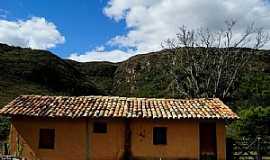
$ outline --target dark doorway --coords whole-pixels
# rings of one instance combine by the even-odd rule
[[[200,124],[200,158],[201,160],[208,159],[217,159],[216,152],[217,152],[216,138],[216,123],[212,122],[203,122],[201,123]]]

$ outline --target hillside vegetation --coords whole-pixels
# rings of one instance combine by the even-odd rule
[[[60,58],[48,51],[27,49],[0,44],[0,106],[2,107],[14,98],[22,94],[60,95],[110,95],[125,96],[148,97],[163,97],[186,98],[183,95],[175,94],[173,89],[175,86],[170,74],[172,53],[170,53],[165,50],[153,53],[137,55],[121,63],[99,62],[92,62],[82,63],[70,60],[65,60]],[[270,97],[270,51],[263,51],[263,53],[254,57],[247,67],[245,73],[241,73],[241,79],[238,83],[233,95],[223,100],[244,117],[255,117],[249,112],[256,113],[263,109],[264,116],[269,115]],[[270,121],[264,120],[262,124],[256,122],[256,125],[265,125]],[[259,108],[261,109],[255,109],[256,112],[251,111],[250,108]],[[239,128],[240,124],[232,126]],[[1,129],[5,128],[8,125],[4,125]],[[2,125],[7,123],[0,123]]]
[[[23,49],[18,47],[11,47],[0,43],[0,106],[4,105],[14,98],[22,94],[30,94],[53,95],[80,95],[99,94],[103,94],[103,92],[97,88],[95,84],[87,79],[87,76],[83,74],[70,64],[58,57],[51,53],[47,51],[27,49]]]
[[[132,57],[128,60],[120,63],[115,73],[112,93],[123,96],[153,97],[168,97],[185,98],[185,95],[173,94],[173,87],[174,87],[171,75],[169,74],[171,66],[170,66],[172,54],[165,51],[160,52],[147,54],[143,55],[139,55]],[[270,106],[270,51],[264,51],[260,55],[256,55],[249,64],[245,72],[241,74],[242,79],[238,83],[237,88],[234,92],[233,96],[228,98],[229,99],[224,99],[225,102],[240,105],[255,105]]]

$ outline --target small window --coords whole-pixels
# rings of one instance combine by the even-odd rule
[[[154,127],[153,130],[153,144],[156,145],[163,145],[167,144],[167,128],[165,127]]]
[[[39,134],[39,148],[42,149],[54,149],[55,137],[55,129],[40,129]]]
[[[107,123],[103,122],[94,122],[93,127],[93,132],[96,133],[107,133]]]

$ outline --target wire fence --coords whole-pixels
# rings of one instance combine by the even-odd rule
[[[21,159],[15,156],[11,155],[10,156],[9,148],[9,144],[5,142],[1,142],[0,140],[0,160],[21,160]]]
[[[9,151],[8,147],[9,148],[7,143],[5,142],[1,142],[0,140],[0,155],[4,155],[9,154],[8,151],[9,153],[8,149]]]
[[[0,155],[0,160],[23,160],[21,159],[11,155]]]
[[[270,137],[262,137],[258,136],[257,138],[253,139],[249,139],[245,138],[241,139],[227,139],[227,159],[230,160],[270,160]]]

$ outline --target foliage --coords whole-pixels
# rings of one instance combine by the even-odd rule
[[[239,93],[238,95],[240,99],[240,105],[239,103],[235,103],[240,106],[241,106],[240,109],[244,107],[242,106],[251,106],[251,107],[258,106],[270,106],[270,75],[269,73],[259,72],[250,72],[246,73],[242,76],[241,81],[242,82],[239,87]]]
[[[24,148],[24,145],[21,138],[19,138],[21,137],[17,135],[16,140],[16,145],[15,156],[18,157],[22,157],[23,152]]]
[[[223,99],[232,96],[237,89],[237,85],[241,77],[241,73],[245,71],[246,67],[251,60],[259,51],[258,49],[262,47],[269,41],[269,37],[268,33],[264,32],[262,28],[256,28],[253,24],[247,27],[247,29],[240,35],[234,35],[235,21],[227,21],[224,28],[223,28],[218,31],[211,31],[207,28],[201,28],[197,30],[189,29],[184,26],[179,28],[180,30],[175,39],[170,39],[165,42],[165,47],[173,53],[171,73],[177,85],[176,88],[179,94],[183,94],[187,97],[217,97]],[[246,47],[251,47],[251,49],[246,49]]]
[[[4,117],[0,117],[0,142],[3,141],[5,141],[7,139],[9,132],[10,123],[9,119]]]
[[[270,134],[270,125],[269,127],[270,121],[270,106],[268,107],[251,107],[240,111],[239,116],[242,118],[230,126],[229,131],[229,135],[233,137],[240,137],[255,138],[259,135],[263,137],[265,136],[269,136]]]
[[[169,73],[170,65],[170,59],[171,55],[165,51],[157,52],[141,55],[135,56],[121,63],[116,70],[113,83],[112,94],[116,95],[125,96],[148,97],[172,97],[170,87],[171,77]]]
[[[70,60],[66,60],[66,62],[72,65],[86,77],[85,80],[87,82],[93,82],[103,93],[107,94],[111,94],[111,91],[113,86],[113,82],[114,74],[118,66],[118,64],[117,63],[103,62],[89,62],[81,63],[74,61]]]
[[[19,95],[24,94],[38,94],[61,95],[78,95],[99,94],[103,94],[95,85],[92,81],[86,81],[86,76],[79,71],[71,65],[65,61],[47,51],[27,49],[16,47],[11,47],[0,43],[0,105],[3,106],[11,100]]]

